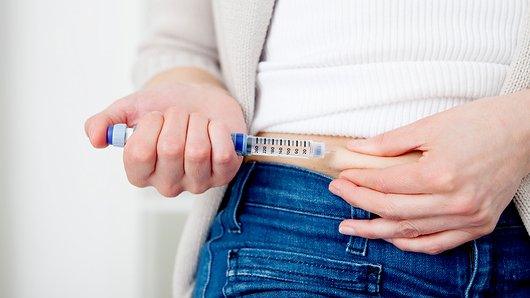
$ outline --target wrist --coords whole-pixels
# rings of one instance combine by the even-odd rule
[[[519,98],[522,103],[522,115],[523,113],[522,119],[522,135],[523,145],[526,150],[527,164],[528,165],[527,169],[527,173],[530,173],[530,89],[527,89],[520,92]]]
[[[502,96],[484,98],[475,102],[481,116],[486,118],[491,126],[483,128],[489,131],[495,132],[495,139],[501,142],[509,152],[510,156],[516,159],[520,168],[525,174],[530,172],[530,90],[525,90],[515,93]]]
[[[512,128],[516,136],[516,143],[523,151],[523,160],[526,164],[526,174],[530,173],[530,89],[526,89],[519,92],[514,93],[509,97],[512,103],[511,113],[506,116],[512,118],[513,122]]]
[[[158,88],[162,86],[177,84],[186,84],[200,86],[217,88],[226,91],[226,89],[221,82],[212,75],[206,71],[198,68],[192,67],[178,67],[163,72],[158,74],[149,80],[143,87],[143,89],[149,89]]]

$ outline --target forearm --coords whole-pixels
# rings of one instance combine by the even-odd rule
[[[524,114],[523,119],[525,119],[525,138],[528,151],[529,155],[530,155],[530,89],[527,89],[523,91],[522,90],[521,95],[522,107],[524,111]]]
[[[217,51],[217,41],[215,37],[215,29],[212,4],[212,0],[146,0],[148,9],[146,34],[139,47],[138,59],[133,70],[133,78],[136,86],[149,87],[153,84],[164,82],[205,84],[215,82],[215,79],[208,78],[211,73],[218,81],[221,76],[219,68],[219,59]],[[197,74],[199,72],[207,72],[207,75]]]
[[[206,71],[199,68],[191,67],[178,67],[165,71],[157,75],[152,78],[144,85],[143,89],[149,89],[157,86],[169,84],[175,84],[177,83],[182,84],[205,85],[203,86],[217,87],[226,90],[222,83],[218,80],[212,75]]]
[[[519,133],[519,140],[521,145],[525,152],[527,168],[527,174],[530,173],[530,88],[525,90],[521,91],[514,94],[514,114],[509,116],[515,117],[519,125],[516,125],[514,129]]]
[[[521,169],[526,174],[530,173],[530,89],[526,89],[515,93],[504,96],[484,98],[484,99],[475,101],[476,107],[480,109],[482,117],[488,120],[491,126],[486,128],[487,133],[498,131],[496,141],[503,142],[508,146],[517,149],[512,156],[520,161]],[[504,139],[502,141],[498,138]]]

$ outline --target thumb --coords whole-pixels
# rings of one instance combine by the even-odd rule
[[[360,153],[379,156],[398,156],[417,149],[424,144],[425,135],[422,128],[423,127],[421,122],[414,122],[414,123],[389,131],[367,139],[354,139],[347,143],[347,147],[349,150]]]
[[[131,115],[136,114],[134,100],[125,98],[118,100],[101,112],[90,117],[85,123],[85,132],[94,148],[103,148],[107,146],[107,127],[114,124],[121,123],[125,123],[130,126],[131,124]]]

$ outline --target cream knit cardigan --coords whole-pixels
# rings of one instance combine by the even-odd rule
[[[193,66],[207,70],[224,82],[230,92],[239,102],[244,112],[247,124],[252,123],[254,107],[256,72],[274,6],[276,0],[158,0],[153,2],[150,8],[150,33],[140,49],[140,57],[134,72],[135,82],[140,85],[156,74],[171,68],[181,66]],[[227,186],[210,189],[201,195],[197,195],[182,234],[175,262],[173,285],[173,296],[178,298],[190,296],[193,288],[199,250],[207,235],[211,221],[215,215]],[[530,87],[530,16],[526,18],[518,42],[515,56],[512,62],[502,89],[502,94],[512,93]],[[514,198],[515,204],[528,231],[530,231],[530,175],[524,179]]]

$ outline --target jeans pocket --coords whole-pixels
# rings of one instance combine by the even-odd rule
[[[336,260],[293,252],[256,248],[241,248],[228,251],[226,282],[223,288],[223,294],[227,297],[239,297],[245,295],[287,297],[323,296],[328,297],[344,297],[378,295],[379,291],[379,285],[382,267],[378,265]]]

